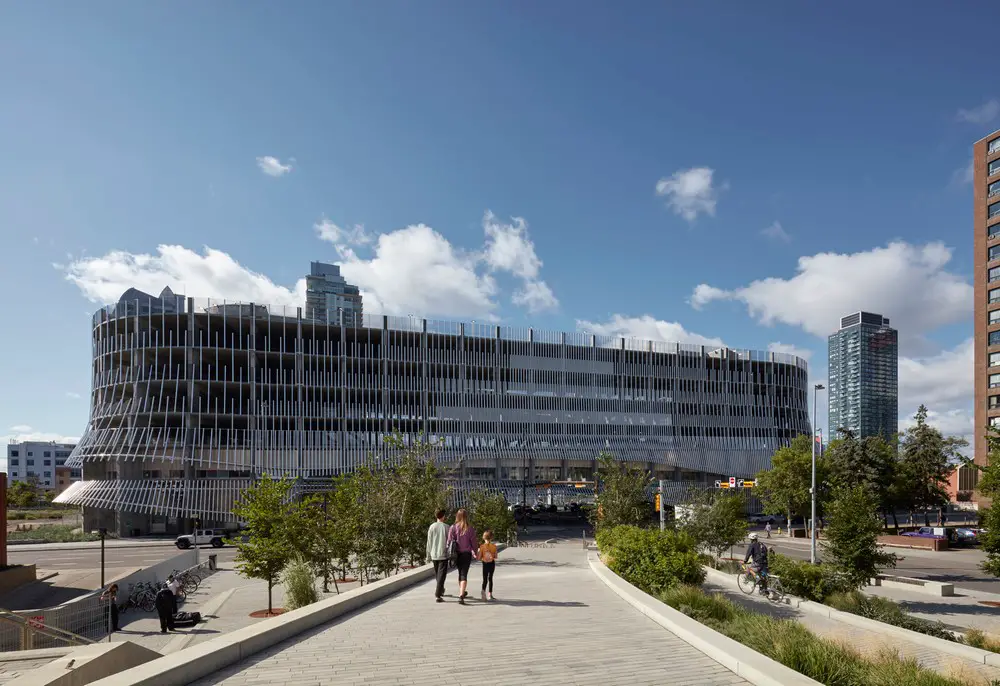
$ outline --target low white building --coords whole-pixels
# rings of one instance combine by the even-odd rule
[[[34,481],[40,489],[61,491],[67,486],[65,472],[69,471],[69,481],[80,481],[82,471],[78,468],[67,468],[65,462],[76,445],[72,443],[40,442],[25,441],[9,443],[7,447],[8,478],[11,483],[21,481]],[[64,482],[61,488],[57,476],[57,469]]]

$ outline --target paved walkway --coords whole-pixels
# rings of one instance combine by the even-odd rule
[[[291,673],[297,684],[428,684],[475,685],[526,683],[597,685],[614,684],[704,686],[748,683],[639,613],[608,589],[590,570],[580,544],[545,549],[521,548],[502,552],[495,576],[497,600],[492,604],[473,600],[463,607],[456,602],[457,576],[450,574],[446,592],[452,594],[444,604],[433,603],[433,582],[424,583],[329,625],[293,638],[198,683],[231,686],[288,682]],[[480,566],[474,565],[470,577],[476,596],[481,575]]]
[[[1000,668],[986,665],[902,639],[897,636],[873,631],[817,614],[784,605],[778,605],[756,594],[749,596],[739,591],[733,574],[731,584],[722,585],[706,582],[704,586],[706,591],[722,593],[734,601],[744,605],[750,605],[754,610],[782,618],[795,619],[815,634],[849,646],[864,655],[874,656],[884,651],[896,652],[902,657],[915,659],[923,666],[946,676],[953,677],[971,685],[989,686],[993,680],[1000,680]]]

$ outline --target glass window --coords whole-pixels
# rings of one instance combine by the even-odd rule
[[[988,147],[988,155],[993,153],[1000,149],[1000,137],[989,142]]]
[[[52,474],[51,471],[45,471],[44,474],[45,477],[50,478],[51,478]]]
[[[988,409],[994,409],[1000,407],[1000,396],[988,396]]]
[[[991,427],[997,427],[1000,423],[1000,417],[992,417],[989,419],[989,423]]]
[[[48,460],[44,460],[43,462],[44,466],[51,466],[51,461],[50,459]]]
[[[993,303],[1000,302],[1000,288],[995,289],[991,289],[988,294],[989,303]]]
[[[989,387],[992,388],[996,387],[1000,387],[1000,374],[990,374],[989,377]]]
[[[15,457],[16,457],[19,455],[19,451],[17,450],[11,450],[10,452],[10,456]]]
[[[988,313],[988,324],[995,324],[1000,323],[1000,310],[993,310]]]
[[[34,460],[32,459],[28,459],[25,463],[29,466],[34,466]],[[30,452],[29,455],[31,454]]]
[[[988,281],[991,282],[995,281],[1000,278],[1000,267],[995,267],[988,270]]]
[[[1000,331],[989,332],[988,341],[988,345],[992,346],[995,345],[1000,345]]]
[[[991,261],[996,259],[1000,259],[1000,245],[996,245],[990,247],[988,251],[988,260]]]
[[[18,466],[19,464],[19,459],[14,458],[16,459],[10,459],[9,462],[10,466]]]
[[[1000,215],[1000,202],[996,202],[988,205],[988,217],[991,218]]]
[[[1000,160],[995,160],[989,164],[988,173],[990,175],[1000,172]]]
[[[989,366],[1000,366],[1000,353],[989,353]]]
[[[989,184],[988,189],[988,197],[991,197],[1000,194],[1000,181],[996,181]]]
[[[44,457],[51,457],[51,451],[44,451],[43,456]]]

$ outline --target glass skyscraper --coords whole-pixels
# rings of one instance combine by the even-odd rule
[[[305,315],[307,319],[334,324],[343,324],[347,326],[361,326],[363,314],[362,299],[358,287],[347,283],[341,274],[339,266],[320,262],[312,262],[310,274],[306,278],[307,286]]]
[[[838,429],[848,429],[860,438],[877,435],[890,439],[898,431],[898,332],[889,326],[889,319],[875,313],[859,312],[841,318],[839,330],[829,337],[829,427],[831,438],[836,438]]]

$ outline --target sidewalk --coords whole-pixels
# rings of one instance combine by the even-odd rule
[[[477,599],[482,567],[474,565],[470,573],[471,598],[464,607],[456,602],[457,580],[454,572],[448,576],[445,604],[433,602],[433,581],[425,582],[368,608],[274,646],[196,684],[233,686],[295,683],[302,686],[337,683],[347,685],[445,684],[484,686],[495,684],[576,684],[582,686],[617,684],[684,686],[743,685],[746,681],[638,612],[601,582],[587,565],[587,553],[577,541],[547,549],[517,548],[501,553],[496,570],[496,601],[487,604]]]
[[[736,585],[736,577],[732,574],[732,581],[724,584],[705,581],[704,587],[707,592],[718,592],[735,602],[758,612],[779,618],[795,620],[817,635],[851,647],[865,655],[875,655],[884,650],[892,651],[905,658],[915,658],[923,667],[976,686],[990,684],[992,680],[1000,680],[1000,668],[979,663],[902,639],[897,636],[884,634],[782,604],[775,603],[757,594],[747,595],[741,592]]]
[[[961,631],[972,628],[979,629],[987,633],[1000,636],[1000,594],[996,594],[963,588],[955,588],[956,596],[946,597],[937,597],[905,589],[876,586],[863,589],[866,594],[890,599],[899,602],[914,616],[931,621],[941,622],[953,629]],[[983,604],[985,602],[998,603],[992,606]]]

